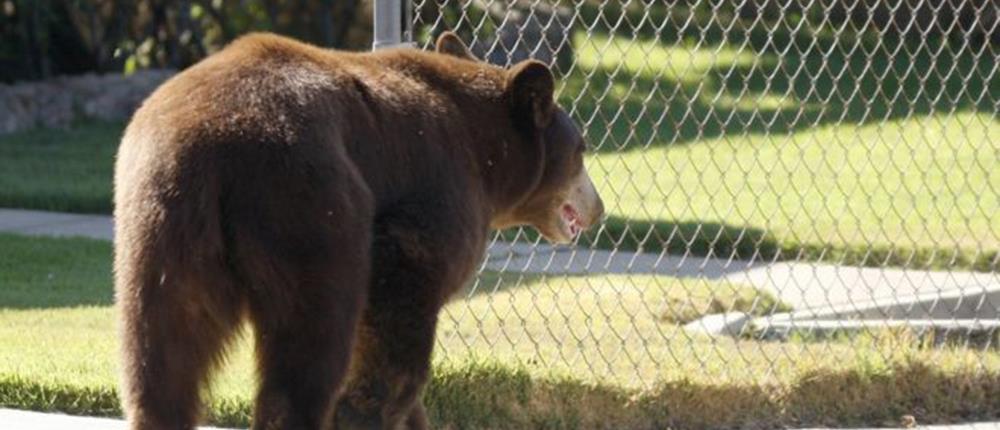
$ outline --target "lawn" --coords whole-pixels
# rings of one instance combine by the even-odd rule
[[[772,39],[734,33],[727,38],[708,38],[703,42],[615,37],[596,30],[589,38],[579,32],[574,40],[577,63],[561,80],[559,99],[582,125],[594,151],[586,161],[608,207],[609,218],[602,228],[585,236],[584,245],[744,258],[795,259],[857,265],[947,269],[997,270],[1000,241],[1000,128],[996,108],[1000,90],[995,54],[956,48],[934,57],[927,49],[888,41],[882,45],[859,41],[859,50],[847,51],[853,40],[837,44],[827,37]],[[112,155],[122,127],[114,124],[82,124],[68,131],[40,130],[0,138],[0,206],[105,213],[109,211]]]
[[[709,311],[737,309],[763,314],[783,307],[771,298],[737,285],[641,276],[599,276],[544,279],[487,273],[447,307],[441,319],[433,380],[424,396],[435,425],[459,428],[710,428],[744,426],[766,428],[794,425],[865,425],[891,423],[910,413],[924,423],[1000,417],[1000,353],[959,347],[929,348],[903,333],[880,333],[835,341],[778,343],[704,337],[686,332],[677,325]],[[115,385],[116,335],[110,283],[110,244],[78,239],[30,238],[0,234],[0,400],[0,406],[104,415],[119,415]],[[249,399],[254,383],[249,345],[244,335],[210,391],[209,420],[222,425],[246,425],[249,418]]]
[[[66,130],[50,130],[42,129],[0,137],[0,207],[37,209],[86,213],[111,213],[113,159],[123,128],[122,124],[85,123]]]

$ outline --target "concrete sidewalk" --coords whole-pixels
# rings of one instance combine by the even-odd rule
[[[494,244],[488,249],[487,268],[495,270],[558,274],[597,274],[606,273],[629,274],[648,274],[681,278],[699,278],[752,286],[770,293],[795,309],[804,310],[879,300],[938,294],[957,291],[990,291],[1000,288],[1000,273],[979,273],[955,271],[928,271],[891,268],[870,268],[794,262],[756,262],[692,256],[682,256],[575,248],[500,242]]]
[[[81,430],[123,430],[127,428],[124,421],[119,419],[83,417],[51,413],[43,413],[6,409],[0,409],[0,427],[4,430],[62,430],[66,429]],[[906,429],[944,430],[1000,430],[1000,421],[990,423],[976,423],[949,425],[919,426]],[[198,427],[202,430],[224,430],[213,427]],[[828,429],[808,429],[812,430],[830,430]],[[893,430],[884,428],[880,430]]]
[[[0,429],[8,430],[127,430],[126,423],[120,419],[73,416],[55,413],[44,413],[7,409],[0,409]],[[213,427],[199,427],[200,430],[223,430]]]
[[[111,240],[113,236],[113,224],[111,216],[70,214],[17,209],[0,209],[0,232],[8,232],[29,235],[73,237],[82,237],[105,240]]]
[[[484,267],[493,270],[557,274],[643,274],[682,278],[699,278],[752,286],[770,293],[797,310],[818,309],[881,300],[969,291],[982,292],[1000,289],[1000,273],[988,273],[925,271],[890,268],[866,268],[791,262],[757,262],[712,258],[566,247],[498,242],[488,248]],[[13,209],[0,209],[0,231],[29,235],[60,236],[67,237],[74,236],[105,240],[113,238],[113,222],[110,216],[69,214]]]

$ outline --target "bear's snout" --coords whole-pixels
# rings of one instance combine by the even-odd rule
[[[582,223],[581,227],[585,230],[588,229],[603,219],[605,209],[603,201],[597,191],[595,186],[586,169],[584,167],[573,182],[572,192],[569,199],[571,204],[578,209]]]

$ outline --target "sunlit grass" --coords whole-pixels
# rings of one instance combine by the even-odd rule
[[[777,61],[774,55],[761,59],[748,48],[742,49],[726,46],[701,46],[693,44],[665,46],[654,40],[633,39],[610,37],[604,35],[579,32],[574,35],[574,47],[577,61],[576,65],[585,71],[603,70],[613,72],[618,71],[629,76],[639,76],[656,79],[667,79],[686,84],[695,84],[704,79],[710,77],[717,67],[749,67],[761,61],[772,65]]]
[[[926,247],[950,251],[956,248],[986,252],[995,251],[1000,243],[1000,199],[1000,157],[1000,124],[986,114],[964,113],[946,116],[921,117],[859,127],[825,126],[792,135],[749,135],[710,139],[695,145],[660,146],[640,151],[598,154],[589,159],[590,170],[612,215],[625,219],[658,219],[742,226],[765,231],[784,244],[826,244],[835,249],[867,245],[905,249]]]

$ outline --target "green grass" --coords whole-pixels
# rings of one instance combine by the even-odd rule
[[[925,423],[1000,417],[1000,353],[958,347],[928,348],[904,333],[876,333],[838,341],[778,343],[703,337],[682,331],[678,325],[705,312],[735,309],[761,314],[784,308],[770,297],[736,285],[640,276],[599,276],[544,279],[485,273],[464,298],[458,298],[442,313],[433,379],[423,396],[436,426],[459,428],[769,428],[793,425],[866,425],[890,423],[909,413]],[[110,246],[102,241],[0,236],[0,406],[112,416],[120,414],[116,389],[116,332],[110,280]],[[210,388],[207,419],[220,425],[247,425],[254,382],[248,335],[234,346],[231,358]]]
[[[595,149],[587,161],[611,215],[602,230],[589,234],[583,243],[600,247],[745,258],[800,259],[856,265],[991,271],[1000,263],[1000,196],[1000,123],[995,118],[1000,86],[992,56],[953,46],[938,57],[911,42],[844,39],[840,44],[825,36],[733,32],[724,37],[711,31],[699,45],[686,34],[662,34],[661,39],[614,36],[598,30],[589,39],[581,32],[573,39],[578,64],[561,79],[560,102],[572,110]],[[41,130],[0,138],[0,206],[91,212],[109,212],[112,155],[120,133],[120,126],[90,123],[65,131]],[[900,42],[907,50],[893,53]],[[845,50],[857,42],[860,51]]]
[[[666,248],[677,253],[693,247],[695,252],[746,257],[757,251],[767,258],[777,255],[788,258],[804,252],[806,258],[857,264],[940,268],[959,267],[988,271],[996,269],[1000,230],[1000,197],[1000,176],[994,167],[1000,165],[1000,141],[990,142],[989,136],[1000,136],[1000,124],[981,114],[963,114],[948,118],[926,118],[853,128],[822,126],[810,132],[775,138],[758,137],[713,139],[694,145],[662,147],[594,157],[590,167],[603,195],[615,196],[605,242],[633,241],[652,251]],[[977,144],[962,143],[957,139],[960,131]],[[648,198],[650,190],[662,190],[658,198]],[[681,232],[680,239],[668,240],[674,230]],[[619,179],[626,170],[630,181]],[[652,166],[645,160],[659,160]]]
[[[111,245],[105,241],[82,239],[31,238],[8,234],[0,233],[0,308],[17,309],[92,306],[105,306],[112,303],[111,277],[110,268]]]
[[[41,129],[0,137],[0,207],[23,208],[86,213],[110,213],[112,202],[111,185],[114,155],[122,129],[121,124],[93,123],[83,123],[66,130],[52,129]]]

